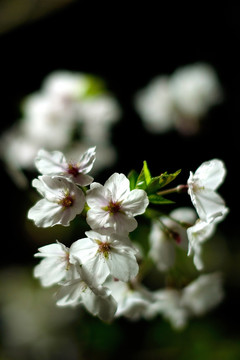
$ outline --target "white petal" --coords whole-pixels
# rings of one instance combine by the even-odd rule
[[[108,212],[101,209],[90,209],[89,211],[88,209],[86,220],[92,229],[96,229],[104,227],[110,227],[111,225],[110,223],[109,225],[109,220],[110,216],[109,216]]]
[[[186,287],[184,288],[181,301],[182,305],[183,305],[191,310],[192,314],[201,315],[205,313],[214,307],[219,304],[219,302],[223,299],[222,278],[219,273],[214,273],[210,274],[202,275],[192,282]]]
[[[36,226],[41,227],[49,227],[59,222],[59,211],[61,211],[61,209],[58,204],[50,202],[45,199],[41,199],[29,210],[28,214],[28,218],[34,221]]]
[[[107,289],[103,287],[99,287],[91,290],[94,290],[92,291],[85,291],[83,294],[82,299],[85,306],[88,310],[88,311],[94,315],[96,315],[102,320],[108,322],[112,321],[112,320],[117,309],[117,304],[113,297],[111,295],[108,289]]]
[[[33,256],[38,257],[49,257],[64,256],[66,255],[69,249],[63,244],[59,242],[55,243],[43,246],[38,249],[39,253],[37,253]]]
[[[98,249],[98,248],[97,244],[92,241],[91,239],[87,238],[83,238],[74,242],[73,242],[70,248],[70,259],[73,263],[76,261],[73,261],[73,256],[79,259],[80,264],[82,264],[89,261],[93,258],[95,258],[95,255]]]
[[[86,186],[92,183],[93,179],[94,178],[90,176],[82,173],[77,174],[79,175],[74,176],[70,176],[70,177],[72,180],[74,182],[79,185],[84,186]]]
[[[79,305],[82,301],[82,296],[83,292],[87,290],[87,286],[82,280],[78,279],[64,283],[56,294],[57,302],[56,304],[59,306],[75,306]]]
[[[104,187],[110,191],[112,195],[112,201],[114,202],[118,201],[122,201],[130,191],[130,184],[128,179],[124,174],[114,173],[114,174],[110,176],[108,180],[105,182]]]
[[[96,147],[91,147],[93,148],[89,148],[81,157],[79,163],[80,161],[80,171],[84,174],[90,172],[96,159]]]
[[[123,201],[122,206],[122,210],[128,212],[129,212],[134,216],[144,213],[149,203],[148,197],[145,191],[140,189],[134,189],[128,194],[127,198]]]
[[[193,203],[195,206],[199,216],[201,220],[208,222],[212,221],[216,218],[225,214],[226,210],[225,202],[224,201],[222,197],[214,191],[205,189],[197,191],[192,197]]]
[[[90,190],[87,191],[86,197],[86,201],[88,205],[90,208],[95,207],[93,208],[98,207],[102,208],[103,207],[108,206],[109,201],[107,192],[106,191],[103,186],[97,183],[94,183],[90,185]]]
[[[39,264],[35,266],[34,271],[34,277],[39,278],[40,278],[41,282],[42,285],[46,287],[53,285],[58,283],[65,278],[67,271],[67,263],[68,262],[55,259],[51,259],[47,258],[42,260]]]
[[[57,151],[49,152],[42,149],[39,151],[35,160],[35,164],[40,173],[44,174],[45,175],[49,175],[62,174],[66,168],[67,165],[66,160],[64,156],[61,152]]]
[[[172,267],[175,261],[175,244],[166,236],[157,223],[153,223],[149,237],[150,243],[150,247],[149,256],[153,259],[156,264],[157,268],[161,271],[165,271]]]
[[[120,234],[126,234],[136,229],[138,224],[135,218],[126,214],[120,212],[113,215],[113,216],[109,218],[109,227],[114,227],[116,232]]]
[[[226,175],[226,169],[224,164],[221,160],[217,159],[214,159],[203,163],[196,171],[194,175],[194,178],[199,179],[207,189],[209,189],[216,190],[222,183],[223,182]]]
[[[108,259],[105,258],[104,255],[100,253],[96,253],[95,257],[91,259],[90,259],[83,264],[83,268],[86,269],[89,274],[91,274],[93,281],[94,281],[98,284],[103,284],[106,279],[110,273],[108,265]]]
[[[126,282],[134,278],[137,274],[139,269],[135,256],[131,253],[129,251],[119,251],[119,249],[113,248],[110,255],[108,260],[107,261],[110,272],[114,277],[118,279]],[[121,250],[121,246],[120,249]]]

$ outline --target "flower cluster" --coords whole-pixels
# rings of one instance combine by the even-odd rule
[[[100,78],[90,74],[67,71],[56,71],[47,75],[42,84],[40,90],[28,95],[22,103],[21,110],[21,118],[9,129],[0,137],[0,156],[6,163],[9,172],[13,175],[13,179],[19,185],[24,186],[27,180],[24,175],[24,171],[30,171],[34,170],[34,159],[39,149],[44,148],[49,151],[58,150],[68,153],[70,157],[75,157],[79,152],[83,152],[92,146],[98,145],[98,156],[95,166],[95,173],[100,169],[113,164],[116,156],[115,151],[110,140],[110,134],[111,126],[120,119],[121,111],[119,103],[107,88],[105,82]]]
[[[144,88],[138,91],[134,101],[136,110],[142,119],[145,126],[149,131],[156,133],[163,133],[168,131],[174,129],[185,135],[190,135],[198,132],[200,122],[206,115],[211,107],[221,102],[223,98],[223,91],[214,68],[210,65],[205,63],[196,63],[176,69],[171,75],[161,75],[151,80],[149,84]]]
[[[191,172],[186,184],[164,189],[167,185],[176,179],[181,170],[171,174],[166,172],[152,178],[146,160],[140,173],[133,170],[126,176],[121,173],[114,173],[103,185],[94,181],[89,174],[94,164],[96,156],[96,147],[91,147],[76,161],[68,160],[60,151],[39,150],[34,163],[41,174],[32,184],[43,197],[28,211],[28,216],[38,227],[49,227],[58,224],[66,226],[78,215],[83,215],[89,228],[84,237],[73,242],[69,248],[59,241],[40,247],[35,256],[42,259],[34,269],[34,276],[40,279],[43,286],[59,285],[56,295],[57,306],[76,306],[81,304],[92,314],[107,322],[119,316],[125,316],[131,319],[143,318],[148,319],[160,314],[170,321],[175,328],[183,327],[191,316],[202,314],[220,302],[223,296],[221,277],[218,273],[200,275],[194,279],[190,276],[187,282],[173,276],[170,283],[161,284],[159,290],[151,289],[147,280],[152,270],[165,274],[169,279],[169,272],[174,268],[179,249],[184,254],[186,261],[191,260],[197,271],[205,269],[202,251],[204,242],[212,236],[218,223],[223,220],[228,211],[222,198],[217,191],[226,174],[224,163],[217,158],[202,164],[195,173]],[[184,193],[189,195],[194,208],[178,208],[167,214],[159,210],[162,205],[174,203],[165,197],[173,193]],[[143,237],[144,245],[136,235],[143,219],[150,227],[148,235]]]

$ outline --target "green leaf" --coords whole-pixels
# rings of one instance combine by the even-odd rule
[[[172,204],[175,202],[167,199],[166,199],[163,197],[157,194],[151,194],[147,197],[149,198],[149,202],[153,204]]]
[[[139,174],[134,170],[131,170],[129,174],[128,173],[128,178],[130,182],[130,190],[132,190],[136,188],[136,185]]]
[[[143,167],[138,177],[136,184],[136,188],[146,190],[148,185],[151,181],[151,175],[146,161],[143,162]]]
[[[179,170],[172,174],[167,174],[169,173],[165,172],[159,176],[151,178],[151,180],[149,184],[147,186],[146,190],[148,194],[152,194],[156,193],[160,189],[168,184],[176,178],[177,176],[181,171],[182,170]]]
[[[152,194],[155,193],[160,189],[159,180],[160,177],[158,176],[159,177],[154,177],[152,178],[150,183],[148,184],[147,191],[148,194]]]
[[[165,186],[171,182],[178,176],[181,171],[181,169],[178,170],[174,173],[173,174],[169,174],[166,172],[160,175],[159,178],[159,187],[160,185],[159,189]]]
[[[151,175],[146,161],[144,161],[143,164],[143,170],[145,178],[146,185],[148,185],[151,181]]]

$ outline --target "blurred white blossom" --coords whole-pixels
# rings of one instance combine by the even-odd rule
[[[149,237],[150,246],[149,255],[153,260],[157,268],[161,271],[166,271],[174,265],[175,261],[175,247],[177,246],[187,251],[188,247],[188,240],[186,224],[188,226],[193,225],[196,219],[196,215],[195,211],[191,208],[179,208],[174,210],[170,213],[170,217],[162,216],[157,220],[153,221],[151,227]]]
[[[224,296],[222,280],[222,275],[219,273],[213,273],[209,274],[205,274],[201,275],[182,290],[181,303],[182,306],[187,308],[190,314],[197,315],[202,315],[216,306],[221,302]]]
[[[18,186],[25,186],[28,180],[24,175],[24,171],[34,171],[34,159],[39,149],[43,148],[47,151],[62,151],[69,153],[78,147],[87,149],[98,145],[99,151],[96,161],[95,173],[101,170],[106,166],[110,166],[116,161],[116,152],[111,141],[111,135],[112,125],[121,119],[121,109],[119,104],[111,92],[107,90],[106,85],[102,79],[96,76],[84,73],[59,70],[48,75],[42,82],[42,86],[39,90],[25,97],[22,103],[21,110],[21,117],[12,128],[7,129],[2,135],[0,139],[0,156],[4,161],[9,172]]]
[[[118,306],[117,305],[117,310],[114,317],[119,317],[123,316],[129,319],[134,321],[138,320],[144,316],[146,310],[150,305],[152,300],[152,296],[151,292],[146,289],[143,285],[138,284],[132,287],[130,283],[123,282],[117,279],[110,278],[106,281],[106,285],[111,291],[113,296],[117,302]]]
[[[198,132],[201,120],[205,118],[211,107],[221,103],[223,99],[223,90],[217,75],[213,67],[209,64],[200,62],[181,67],[177,69],[170,75],[164,75],[158,76],[150,81],[145,87],[137,92],[134,99],[135,108],[142,119],[144,126],[150,131],[154,133],[163,133],[168,131],[174,129],[185,135],[191,135]]]
[[[153,292],[153,300],[146,311],[146,317],[152,318],[160,314],[171,323],[172,327],[176,329],[181,329],[185,327],[192,316],[200,316],[218,305],[222,301],[224,294],[223,289],[222,278],[219,273],[211,273],[207,274],[201,275],[186,286],[179,290],[177,289],[168,288],[157,290]]]
[[[72,328],[77,314],[68,308],[60,309],[56,306],[53,296],[53,289],[41,288],[32,277],[32,269],[25,266],[8,266],[6,269],[2,268],[0,272],[0,290],[1,294],[0,305],[1,333],[1,354],[4,358],[15,359],[39,358],[39,356],[45,359],[59,359],[59,355],[63,352],[69,354],[69,359],[76,359],[77,349],[77,345],[74,341],[72,335]],[[79,312],[78,317],[82,317]]]

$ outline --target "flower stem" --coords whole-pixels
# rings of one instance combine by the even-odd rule
[[[161,191],[157,192],[157,194],[162,196],[163,195],[174,193],[179,193],[186,192],[188,188],[188,185],[178,185],[177,187]]]

